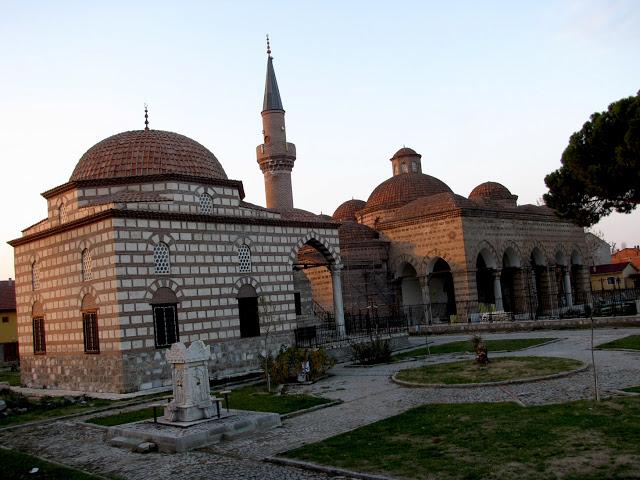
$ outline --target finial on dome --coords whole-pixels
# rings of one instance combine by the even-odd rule
[[[148,107],[146,103],[144,104],[145,114],[145,130],[149,130],[148,112]]]
[[[267,47],[267,53],[269,58],[273,58],[271,56],[271,50],[269,36],[267,33],[266,37]]]

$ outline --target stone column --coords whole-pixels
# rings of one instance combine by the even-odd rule
[[[425,324],[432,324],[431,313],[431,307],[430,290],[429,292],[430,284],[430,275],[425,275],[420,277],[419,278],[422,295],[424,314]]]
[[[494,271],[493,285],[496,311],[502,311],[504,310],[502,298],[502,292],[500,278],[502,273],[498,270]]]
[[[336,264],[332,264],[330,267],[332,278],[333,295],[334,311],[336,326],[338,333],[342,336],[346,335],[343,300],[342,294],[341,273],[342,265]]]
[[[569,268],[565,268],[563,272],[563,279],[564,289],[567,307],[572,307],[573,305],[570,274]]]

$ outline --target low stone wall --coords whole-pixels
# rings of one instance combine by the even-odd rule
[[[543,330],[582,329],[591,327],[591,318],[575,318],[573,319],[556,319],[524,321],[493,322],[487,323],[476,323],[441,325],[428,325],[427,330],[429,335],[464,333],[487,332],[509,332]],[[599,317],[593,319],[593,323],[596,328],[615,327],[640,327],[640,314],[635,316],[617,317]]]
[[[30,355],[21,357],[21,384],[29,388],[44,388],[85,391],[90,392],[123,392],[123,368],[122,359],[119,352],[114,353],[102,353],[98,355],[81,354],[67,355]]]

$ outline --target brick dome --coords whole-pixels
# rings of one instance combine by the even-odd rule
[[[500,183],[494,182],[485,182],[475,187],[469,195],[470,200],[484,199],[489,200],[512,200],[514,197],[508,189]]]
[[[172,173],[215,179],[227,179],[226,173],[212,152],[197,142],[185,136],[172,132],[157,130],[136,130],[116,134],[101,141],[89,149],[80,159],[71,176],[70,181],[108,179]]]
[[[393,159],[410,156],[419,156],[419,155],[416,151],[411,148],[407,147],[404,147],[400,149],[393,155],[392,159]]]
[[[451,189],[442,181],[432,176],[420,173],[408,173],[389,178],[373,190],[366,204],[366,211],[369,212],[384,209],[388,209],[400,207],[416,199],[423,197],[427,197],[441,193],[453,193]]]
[[[353,199],[345,202],[338,206],[333,214],[332,219],[338,221],[356,220],[355,213],[362,209],[366,206],[366,202],[362,200]]]
[[[366,225],[360,224],[354,221],[345,221],[339,228],[339,236],[340,244],[349,244],[378,239],[379,235],[376,231]]]

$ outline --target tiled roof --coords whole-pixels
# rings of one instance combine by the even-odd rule
[[[471,201],[462,196],[452,193],[446,192],[430,196],[417,199],[400,208],[396,213],[394,219],[399,220],[421,216],[435,214],[449,211],[461,208],[479,208],[479,206]]]
[[[593,266],[591,268],[591,274],[597,274],[618,273],[623,271],[631,262],[622,262],[620,263],[615,263]]]
[[[90,148],[80,159],[71,176],[70,181],[122,178],[125,177],[174,173],[217,179],[227,179],[226,173],[214,155],[206,148],[197,142],[185,136],[171,132],[156,130],[138,130],[120,133],[105,139]]]
[[[434,177],[420,173],[409,173],[395,176],[394,176],[385,181],[375,188],[371,194],[366,204],[366,212],[399,207],[421,197],[426,197],[446,192],[453,193],[451,189],[442,181]]]
[[[470,200],[480,199],[499,200],[512,200],[514,197],[508,189],[500,183],[494,182],[485,182],[475,187],[469,195]]]
[[[16,311],[15,280],[9,280],[7,281],[0,281],[0,310],[7,311]]]
[[[420,156],[416,151],[408,147],[404,147],[400,149],[393,155],[392,160],[396,158],[399,158],[409,156]]]
[[[345,221],[339,228],[339,236],[340,244],[350,244],[364,241],[375,240],[379,238],[379,233],[367,226],[353,221]]]
[[[366,205],[365,201],[356,199],[352,199],[345,202],[338,206],[333,214],[332,218],[337,221],[354,220],[356,219],[355,214],[357,211],[363,209]]]

